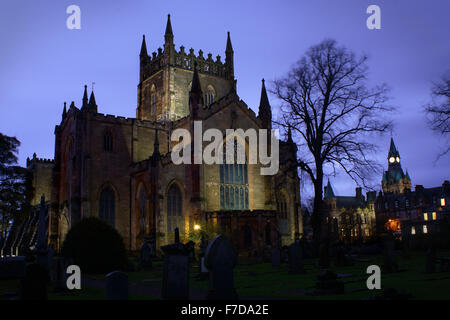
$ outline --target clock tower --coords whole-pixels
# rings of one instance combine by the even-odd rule
[[[411,188],[411,180],[407,171],[404,173],[401,166],[400,155],[398,151],[392,138],[391,137],[390,147],[387,158],[388,162],[388,170],[384,172],[382,179],[382,187],[384,193],[404,193],[405,190]]]

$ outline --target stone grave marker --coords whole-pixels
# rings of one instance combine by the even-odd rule
[[[303,267],[302,254],[302,249],[300,244],[299,241],[295,241],[294,243],[289,246],[289,274],[294,274],[303,273],[304,271]]]
[[[280,249],[275,247],[275,248],[272,249],[272,266],[275,267],[279,267],[281,263],[281,254]]]
[[[234,287],[233,269],[236,264],[236,254],[230,242],[223,234],[218,234],[208,245],[205,255],[205,263],[210,275],[210,289],[207,298],[215,300],[220,299],[237,299],[237,294]]]
[[[106,275],[106,300],[128,300],[128,275],[120,271],[114,271]]]
[[[162,296],[163,299],[174,299],[181,300],[188,299],[189,295],[189,252],[185,246],[179,242],[179,231],[177,227],[175,230],[175,242],[176,243],[160,247],[164,253],[163,275]]]
[[[20,300],[47,300],[47,284],[49,280],[48,275],[48,271],[41,265],[37,263],[32,263],[26,266],[26,273],[25,277],[21,279],[20,288]]]

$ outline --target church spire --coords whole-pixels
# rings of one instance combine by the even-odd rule
[[[170,14],[168,14],[168,16],[165,33],[165,42],[168,43],[172,44],[173,42],[173,34],[170,17]]]
[[[388,154],[388,158],[395,157],[399,157],[399,153],[395,145],[393,138],[391,137],[389,153]]]
[[[325,194],[324,198],[334,198],[335,196],[334,192],[331,185],[329,178],[328,181],[327,185],[325,189]]]
[[[97,106],[95,98],[94,91],[92,90],[89,101],[89,106],[90,110],[92,110],[96,112],[97,112]]]
[[[287,141],[287,142],[291,143],[293,142],[292,138],[292,134],[291,127],[289,124],[288,129],[288,131],[287,136],[288,134]]]
[[[271,107],[268,98],[265,85],[265,81],[266,80],[262,79],[262,83],[261,94],[259,109],[258,114],[258,118],[260,118],[263,123],[264,128],[271,128],[272,115],[271,111]]]
[[[227,32],[227,38],[225,61],[228,79],[229,79],[233,81],[233,87],[235,91],[236,87],[235,89],[234,78],[234,53],[231,42],[230,36],[230,32]]]
[[[148,56],[146,44],[145,35],[143,35],[143,39],[142,41],[140,53],[140,57],[141,59],[143,58],[147,58]]]
[[[227,37],[226,52],[226,53],[230,52],[228,53],[233,53],[233,50],[230,37],[230,32],[227,32]]]
[[[82,108],[87,106],[88,104],[88,98],[87,89],[87,85],[85,85],[84,88],[84,92],[82,102]]]
[[[194,69],[192,82],[191,89],[189,93],[189,107],[191,115],[195,120],[196,117],[198,108],[203,105],[203,95],[199,78],[197,67],[197,63],[198,62],[194,61]]]
[[[64,106],[62,116],[63,120],[66,116],[67,114],[67,108],[66,107],[67,103],[65,102],[64,101]]]

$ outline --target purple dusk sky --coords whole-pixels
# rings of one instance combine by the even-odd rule
[[[220,1],[109,1],[75,0],[41,1],[3,0],[0,13],[0,132],[17,137],[22,143],[19,156],[21,166],[35,152],[41,158],[54,158],[54,126],[60,123],[64,100],[80,106],[84,84],[95,82],[96,100],[101,113],[134,117],[137,103],[138,58],[142,35],[146,35],[148,51],[152,52],[162,47],[167,14],[171,14],[175,45],[178,51],[179,45],[217,55],[225,56],[226,32],[230,30],[235,56],[235,70],[238,94],[253,110],[257,111],[262,77],[269,82],[284,75],[309,47],[327,38],[333,38],[358,54],[367,53],[369,57],[369,78],[374,85],[385,81],[392,89],[390,103],[398,107],[393,136],[402,158],[402,167],[410,172],[413,186],[419,184],[429,187],[438,186],[449,177],[449,155],[435,163],[437,154],[445,148],[445,140],[429,130],[426,125],[422,107],[429,99],[431,84],[450,68],[449,14],[450,0],[402,0],[388,1],[372,0]],[[366,26],[366,9],[371,3],[381,7],[381,30],[368,30]],[[69,30],[66,26],[66,8],[73,3],[81,8],[81,30]],[[331,179],[336,195],[352,195],[356,184],[340,175]],[[376,141],[382,149],[377,159],[386,167],[390,135]],[[269,94],[272,107],[275,111],[279,103]],[[308,187],[303,196],[311,194]]]

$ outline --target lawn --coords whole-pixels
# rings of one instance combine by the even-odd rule
[[[431,274],[424,274],[426,253],[416,252],[408,255],[398,254],[397,261],[400,272],[388,274],[383,273],[381,256],[369,256],[363,257],[369,261],[359,262],[349,267],[332,267],[345,285],[345,294],[339,295],[316,296],[312,294],[315,288],[316,278],[320,271],[316,259],[304,259],[305,274],[289,274],[287,265],[283,264],[279,267],[272,267],[270,263],[248,264],[238,264],[234,270],[234,282],[236,290],[242,298],[260,298],[318,300],[359,300],[380,294],[380,290],[367,290],[366,281],[369,276],[366,272],[367,267],[374,264],[380,266],[382,271],[381,282],[382,289],[391,288],[411,294],[414,299],[450,299],[450,272],[438,272]],[[151,295],[137,294],[130,293],[130,299],[134,300],[147,299],[157,299],[155,292],[159,293],[162,282],[163,272],[163,261],[154,261],[152,270],[128,272],[129,282],[135,286],[142,287],[148,287],[153,290]],[[64,293],[56,293],[49,287],[49,300],[105,300],[105,288],[84,286],[81,290],[75,290]],[[190,269],[190,287],[206,294],[209,287],[209,280],[200,281],[196,279],[198,272],[198,266],[192,265]],[[18,281],[12,280],[0,280],[0,295],[3,296],[6,292],[17,291]],[[104,275],[89,275],[89,277],[99,280],[104,280]],[[450,252],[440,252],[438,256],[450,256]]]

